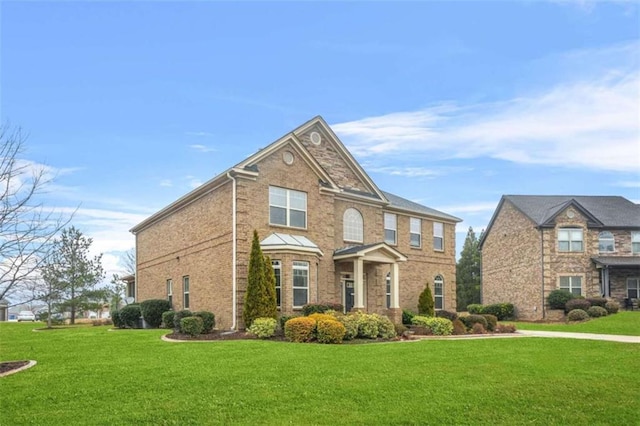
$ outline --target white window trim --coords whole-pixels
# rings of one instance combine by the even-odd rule
[[[577,227],[564,227],[562,228],[558,228],[557,237],[557,246],[558,252],[565,253],[569,253],[573,252],[576,253],[580,253],[584,252],[584,229]],[[573,243],[579,241],[581,242],[581,250],[572,250]],[[568,242],[568,250],[562,250],[560,247],[560,241]],[[560,240],[560,232],[568,232],[568,240]],[[578,232],[579,231],[581,236],[580,240],[573,239],[573,234]]]
[[[363,217],[360,211],[354,208],[347,208],[343,215],[343,241],[363,243],[364,229]]]
[[[438,310],[443,310],[445,305],[444,304],[445,300],[444,293],[444,278],[440,275],[439,275],[434,278],[434,307],[437,306],[436,300],[439,298],[441,299],[441,307],[439,308],[434,308]],[[436,292],[436,287],[437,283],[441,285],[441,293],[443,294],[437,295]]]
[[[189,276],[183,276],[183,308],[185,309],[189,309],[190,307],[190,280]],[[187,303],[184,302],[187,301]]]
[[[308,201],[306,192],[285,188],[274,186],[269,186],[269,224],[273,226],[282,226],[294,228],[299,229],[307,229],[308,221]],[[280,189],[285,191],[285,206],[275,205],[271,204],[271,189],[274,188]],[[273,223],[271,220],[271,207],[281,208],[285,208],[285,224],[277,223]],[[296,209],[291,207],[291,193],[298,193],[304,195],[304,210]],[[293,211],[304,212],[304,219],[305,225],[302,227],[291,225],[291,212]]]
[[[636,298],[634,299],[640,298],[640,277],[628,277],[626,281],[626,297],[629,298]],[[635,281],[635,283],[636,297],[632,297],[629,295],[629,291],[630,287],[629,284],[634,281]]]
[[[585,277],[582,275],[575,275],[565,274],[567,275],[562,275],[558,276],[558,289],[567,289],[570,293],[574,294],[572,290],[577,286],[573,285],[574,278],[579,278],[580,280],[580,294],[578,295],[583,295],[584,291]],[[564,278],[568,278],[569,280],[569,287],[562,287],[561,284],[561,279]]]
[[[280,300],[279,302],[276,298],[277,308],[281,308],[283,292],[282,294],[282,264],[280,260],[273,260],[272,263],[272,267],[274,271],[274,274],[276,278],[275,286],[276,290],[276,296],[277,294],[277,289],[280,289]],[[279,274],[275,274],[275,270],[279,270]]]
[[[409,243],[410,247],[417,248],[422,248],[422,221],[420,218],[410,217],[410,234]],[[416,246],[413,242],[412,238],[413,234],[418,236],[418,243]],[[413,228],[417,220],[417,230]]]
[[[433,222],[433,247],[434,251],[436,251],[443,252],[445,248],[444,231],[444,223],[442,222]],[[441,248],[437,248],[436,245],[436,238],[437,238],[441,239],[442,243],[441,244]],[[439,228],[440,233],[436,233],[438,229],[437,230],[439,224],[440,226],[440,230]]]
[[[385,212],[383,216],[384,226],[384,240],[386,244],[393,245],[397,245],[397,215],[393,213],[389,213]],[[386,231],[393,231],[394,238],[392,243],[391,240],[387,240]],[[390,223],[391,219],[393,220],[393,224]],[[394,227],[386,227],[389,225]],[[390,221],[388,223],[387,217]]]
[[[309,302],[309,295],[310,285],[309,281],[310,277],[310,271],[309,262],[305,261],[293,261],[293,265],[292,288],[292,304],[294,309],[302,308],[306,304]],[[295,270],[301,270],[306,271],[306,287],[295,286]],[[306,290],[306,301],[301,305],[295,305],[295,294],[296,290],[300,290],[302,289]]]

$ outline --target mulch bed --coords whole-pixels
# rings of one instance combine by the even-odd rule
[[[167,338],[175,340],[202,341],[216,341],[223,340],[221,341],[234,340],[260,340],[255,336],[245,332],[232,332],[232,333],[215,330],[212,332],[207,334],[203,334],[195,336],[191,336],[187,334],[175,333],[166,335]],[[286,341],[283,334],[278,334],[271,338],[262,340],[281,341]]]
[[[30,361],[26,360],[22,361],[16,361],[4,362],[0,362],[0,374],[3,374],[20,368],[29,364]]]

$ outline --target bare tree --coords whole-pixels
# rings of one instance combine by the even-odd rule
[[[124,267],[125,265],[125,270],[128,275],[135,275],[136,269],[136,263],[135,248],[131,248],[131,249],[127,251],[123,257]]]
[[[17,302],[25,302],[24,298],[29,291],[29,285],[34,280],[38,270],[47,256],[54,238],[69,221],[43,205],[38,199],[45,187],[50,181],[50,177],[44,167],[35,165],[20,158],[24,150],[25,138],[20,129],[12,129],[7,125],[1,125],[0,130],[0,299],[9,298],[13,299],[20,298]]]

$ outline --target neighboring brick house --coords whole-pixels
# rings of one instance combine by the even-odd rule
[[[247,281],[247,272],[253,229],[258,231],[264,253],[270,256],[276,274],[279,311],[283,314],[292,314],[308,302],[340,302],[345,308],[387,314],[396,322],[401,321],[401,308],[417,309],[418,296],[428,282],[432,290],[437,308],[455,310],[455,226],[460,219],[380,190],[356,161],[321,117],[316,117],[230,169],[220,174],[137,225],[131,231],[136,235],[136,299],[169,298],[175,309],[208,310],[215,312],[218,327],[222,329],[242,328],[242,310]]]
[[[548,294],[555,289],[564,288],[575,294],[590,297],[602,296],[616,299],[621,303],[630,298],[638,298],[640,279],[640,206],[622,197],[616,196],[543,196],[505,195],[501,199],[491,220],[479,243],[482,254],[482,302],[486,304],[502,302],[514,303],[518,318],[532,320],[549,318],[550,313],[546,305]]]

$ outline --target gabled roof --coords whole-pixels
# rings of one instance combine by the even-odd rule
[[[597,266],[627,267],[636,268],[640,268],[640,257],[636,256],[600,256],[598,257],[593,257],[592,260]]]
[[[370,254],[377,252],[382,252],[386,257],[395,261],[407,261],[407,257],[389,245],[383,242],[375,243],[363,245],[347,247],[335,250],[333,258],[335,260],[346,260],[360,257],[365,258]]]
[[[382,191],[384,195],[389,201],[389,206],[402,210],[427,215],[431,217],[438,218],[449,221],[460,222],[463,220],[456,217],[431,208],[422,205],[411,201],[388,192]]]
[[[537,227],[541,228],[548,227],[553,227],[555,218],[570,206],[574,208],[587,218],[587,225],[594,228],[625,229],[640,229],[640,206],[620,196],[587,196],[565,195],[503,195],[479,243],[481,247],[504,203],[508,201]]]

